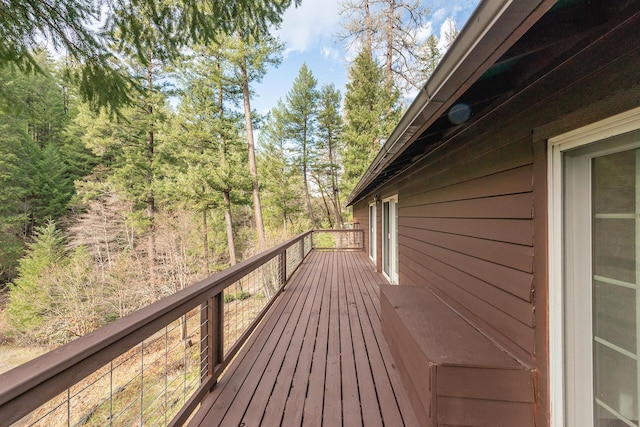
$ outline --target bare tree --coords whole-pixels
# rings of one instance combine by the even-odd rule
[[[369,52],[373,52],[373,39],[375,27],[371,11],[371,4],[372,0],[343,0],[341,4],[340,14],[346,16],[347,20],[343,20],[344,24],[343,31],[338,35],[340,38],[349,42],[349,46],[356,45],[361,45],[365,48],[367,48]]]
[[[418,54],[418,33],[426,16],[430,15],[430,8],[424,5],[418,0],[344,0],[341,5],[343,14],[347,16],[340,37],[368,49],[372,54],[372,58],[383,65],[389,90],[396,88],[409,88],[418,87],[422,82],[421,66]]]

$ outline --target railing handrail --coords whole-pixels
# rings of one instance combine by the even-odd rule
[[[38,407],[40,402],[46,401],[78,382],[102,366],[135,346],[141,341],[152,335],[161,327],[178,318],[187,311],[201,304],[204,299],[218,294],[257,267],[272,259],[313,232],[310,230],[236,265],[193,284],[188,287],[98,329],[88,334],[0,375],[0,419],[18,419]],[[68,375],[61,375],[72,367],[73,372]],[[29,396],[37,396],[37,403]],[[6,403],[11,403],[11,408],[6,407]]]
[[[314,229],[310,232],[321,233],[363,233],[365,229],[351,229],[344,228],[340,229]]]

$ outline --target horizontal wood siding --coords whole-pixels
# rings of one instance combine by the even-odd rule
[[[522,73],[520,87],[493,100],[490,105],[463,127],[453,128],[440,139],[423,148],[425,155],[411,160],[412,165],[371,192],[382,198],[398,193],[399,213],[399,284],[427,287],[475,327],[525,364],[536,369],[536,412],[532,417],[538,425],[548,425],[548,377],[547,186],[547,139],[637,107],[640,94],[640,37],[640,16],[636,13],[585,43],[569,47],[571,54],[553,63],[541,59],[538,64],[548,68],[536,75],[535,69]],[[456,395],[446,402],[452,413],[437,421],[443,425],[472,425],[471,421],[460,419],[459,402],[470,398]],[[501,413],[495,409],[484,407],[477,412]]]
[[[523,402],[530,403],[534,401],[533,389],[531,373],[525,370],[514,372],[483,370],[457,366],[440,366],[438,370],[438,396],[474,399],[483,398],[495,401]],[[524,388],[522,384],[529,384]],[[514,378],[519,378],[515,382]],[[490,383],[491,387],[486,386]]]
[[[369,254],[368,253],[369,243],[369,229],[368,206],[368,202],[364,201],[353,207],[353,221],[357,227],[365,230],[364,243],[365,241],[365,253]]]
[[[376,191],[383,198],[398,193],[399,215],[399,284],[427,286],[433,289],[454,308],[506,348],[528,363],[537,366],[544,357],[546,329],[539,331],[536,339],[536,325],[546,325],[546,321],[535,316],[546,316],[546,297],[536,302],[535,283],[546,287],[545,264],[540,265],[538,277],[534,277],[536,257],[546,260],[546,150],[542,139],[580,127],[636,106],[639,84],[637,64],[640,59],[640,43],[634,35],[639,25],[636,18],[625,31],[613,32],[585,49],[581,54],[552,70],[543,78],[533,81],[515,96],[473,124],[464,132],[449,139],[434,152],[413,163],[411,167]],[[540,154],[534,163],[534,140],[542,142]],[[621,48],[630,37],[634,38],[633,47]],[[546,296],[546,289],[538,289],[537,294]],[[534,205],[541,214],[536,215]],[[540,232],[536,237],[534,227]]]
[[[484,325],[509,348],[517,348],[519,353],[533,354],[535,346],[533,290],[533,265],[534,261],[533,236],[533,158],[530,138],[512,142],[504,141],[501,147],[488,149],[486,144],[474,141],[450,152],[443,152],[438,162],[429,162],[398,184],[399,200],[399,240],[400,284],[427,286],[435,290],[457,309],[462,310]]]

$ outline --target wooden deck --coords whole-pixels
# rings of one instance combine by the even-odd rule
[[[319,426],[379,426],[415,426],[417,422],[381,331],[378,283],[386,283],[363,252],[312,252],[301,266],[254,334],[220,381],[204,401],[189,426],[296,426],[300,425]]]

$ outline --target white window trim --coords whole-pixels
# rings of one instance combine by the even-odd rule
[[[563,277],[564,271],[563,246],[563,236],[565,231],[563,227],[563,155],[566,151],[618,135],[640,129],[640,107],[550,139],[548,143],[548,265],[549,301],[549,382],[551,427],[565,426],[565,389],[565,355],[564,342],[565,338]]]
[[[392,268],[392,274],[390,277],[384,270],[385,257],[384,250],[384,243],[385,237],[384,235],[386,231],[384,228],[384,203],[393,201],[397,212],[398,208],[398,195],[396,194],[382,200],[382,237],[381,245],[382,243],[382,272],[384,277],[392,284],[398,284],[399,274],[398,268],[399,264],[398,259],[399,254],[398,247],[398,226],[396,217],[393,218],[396,234],[393,242],[395,251],[394,256],[389,260],[390,264],[393,262],[397,265]]]
[[[377,202],[373,202],[369,204],[368,212],[369,230],[369,241],[370,251],[369,256],[374,265],[377,261]],[[374,222],[372,226],[371,221],[371,207],[374,207],[373,216]]]

